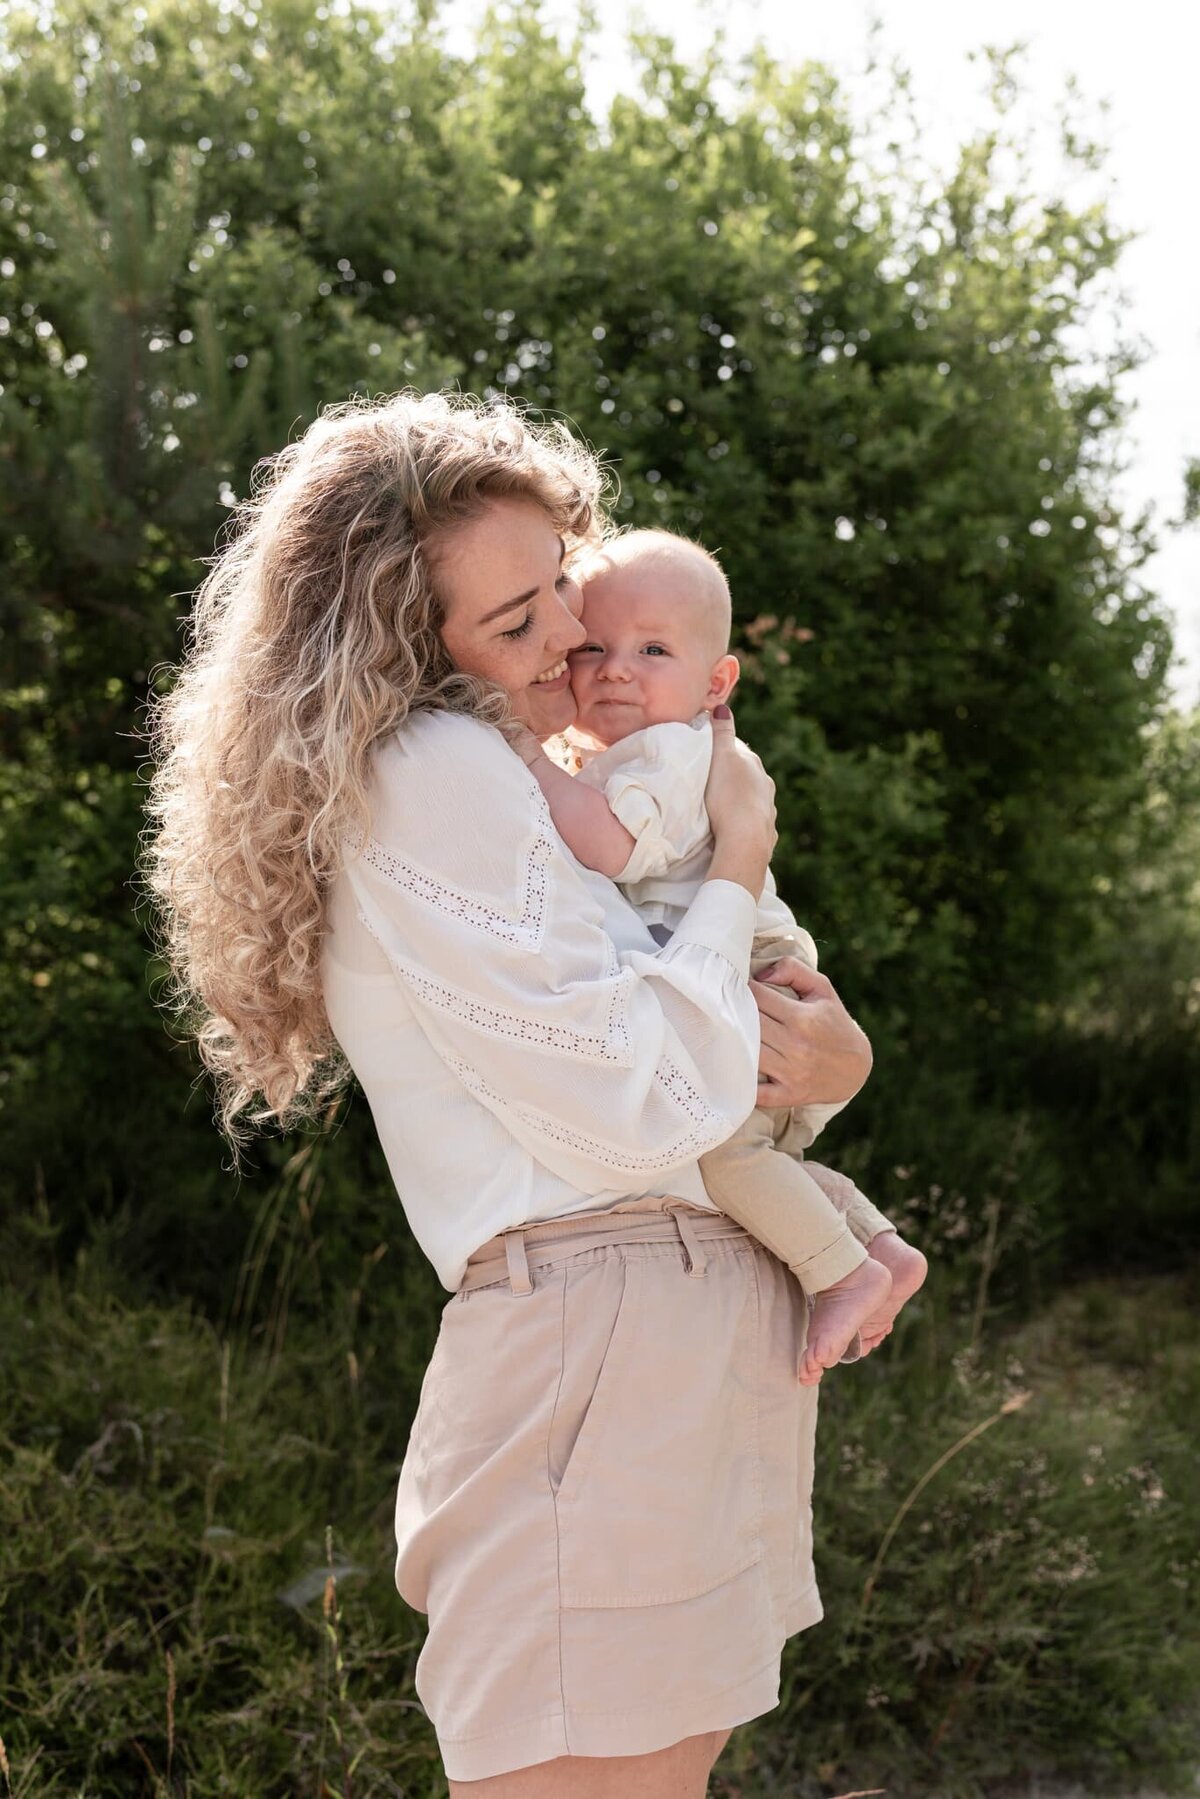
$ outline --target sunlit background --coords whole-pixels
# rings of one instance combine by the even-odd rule
[[[1152,509],[1159,548],[1145,570],[1146,584],[1160,593],[1175,617],[1178,658],[1172,688],[1183,705],[1200,700],[1200,528],[1172,529],[1183,509],[1183,471],[1189,457],[1200,455],[1200,261],[1189,224],[1195,197],[1195,90],[1200,58],[1200,9],[1150,0],[1134,9],[1109,3],[1086,7],[1064,0],[880,0],[874,5],[817,5],[796,0],[660,0],[651,8],[617,0],[600,8],[586,66],[589,94],[600,115],[613,95],[634,80],[627,50],[630,31],[647,24],[673,38],[683,53],[699,57],[719,34],[731,64],[759,37],[783,61],[824,60],[835,70],[860,121],[870,118],[870,98],[886,71],[868,75],[868,63],[898,61],[910,71],[924,154],[944,170],[979,119],[985,72],[976,54],[985,46],[1025,45],[1020,62],[1022,112],[1043,122],[1031,141],[1035,182],[1063,185],[1053,111],[1073,79],[1078,86],[1077,112],[1109,147],[1104,173],[1094,184],[1110,195],[1114,221],[1136,235],[1122,256],[1107,322],[1111,338],[1121,333],[1143,344],[1145,360],[1122,384],[1133,413],[1128,431],[1128,470],[1116,492],[1133,510]],[[450,45],[466,52],[485,0],[450,0],[443,13]],[[573,25],[578,9],[562,0],[547,15]]]

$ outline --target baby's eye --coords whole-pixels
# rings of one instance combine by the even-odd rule
[[[576,656],[591,653],[601,653],[601,646],[594,643],[585,643],[568,652],[570,656]]]
[[[533,615],[531,610],[519,626],[504,631],[500,634],[507,639],[517,639],[522,637],[530,630]]]
[[[651,644],[645,645],[645,653],[649,655],[665,655],[669,653],[661,644]]]

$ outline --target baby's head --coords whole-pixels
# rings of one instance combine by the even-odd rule
[[[578,709],[574,728],[606,747],[652,724],[689,721],[728,699],[739,674],[738,660],[728,652],[731,617],[729,588],[717,561],[699,545],[661,530],[638,530],[611,540],[575,571],[583,591],[582,621],[588,638],[569,655],[571,682]]]

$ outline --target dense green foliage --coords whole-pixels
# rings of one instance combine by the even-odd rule
[[[732,579],[744,672],[737,717],[780,787],[779,879],[876,1049],[876,1077],[830,1136],[829,1151],[934,1252],[943,1318],[844,1404],[842,1443],[899,1472],[862,1481],[826,1585],[839,1636],[822,1647],[875,1768],[906,1741],[966,1782],[998,1769],[965,1745],[1011,1723],[1010,1767],[1077,1764],[1104,1711],[1103,1762],[1159,1754],[1176,1676],[1135,1704],[1134,1653],[1151,1627],[1127,1573],[1166,1541],[1106,1522],[1102,1586],[1130,1641],[1110,1665],[1091,1637],[1103,1608],[1063,1599],[1048,1639],[1032,1560],[990,1588],[986,1556],[906,1568],[907,1598],[881,1597],[867,1646],[853,1636],[851,1595],[904,1488],[987,1404],[947,1372],[949,1351],[991,1338],[1070,1268],[1169,1267],[1193,1251],[1200,1081],[1197,993],[1200,733],[1165,706],[1169,630],[1138,576],[1150,539],[1110,503],[1123,355],[1079,363],[1080,331],[1121,247],[1103,210],[1028,192],[1012,157],[1011,70],[999,61],[987,119],[943,182],[880,120],[869,155],[837,84],[818,66],[683,67],[666,40],[641,41],[642,88],[590,117],[579,62],[523,3],[493,18],[469,59],[446,53],[431,4],[399,16],[306,0],[158,0],[129,11],[66,0],[49,11],[11,8],[0,31],[0,547],[0,1161],[5,1209],[33,1221],[6,1246],[17,1274],[50,1234],[68,1295],[29,1313],[46,1355],[5,1427],[21,1445],[5,1537],[32,1513],[137,1545],[105,1572],[56,1572],[43,1625],[19,1575],[5,1671],[24,1744],[48,1743],[78,1709],[62,1774],[115,1794],[141,1777],[87,1708],[136,1667],[130,1705],[157,1706],[135,1619],[198,1660],[186,1759],[199,1791],[286,1791],[286,1766],[255,1762],[257,1668],[284,1746],[315,1694],[316,1662],[282,1672],[304,1635],[269,1599],[318,1510],[377,1568],[385,1488],[436,1316],[434,1288],[408,1245],[363,1105],[343,1105],[320,1150],[324,1199],[299,1176],[313,1145],[265,1140],[257,1176],[231,1181],[191,1052],[165,1032],[135,898],[142,702],[170,679],[190,590],[252,465],[344,393],[446,384],[511,392],[569,417],[614,459],[621,518],[674,525],[718,548]],[[247,1356],[237,1465],[272,1435],[309,1446],[280,1456],[228,1525],[215,1501],[227,1449],[190,1441],[203,1400],[199,1343]],[[381,1683],[371,1730],[398,1744],[387,1779],[429,1761],[428,1743],[397,1731],[396,1676],[412,1646],[381,1597],[356,1651],[355,1680]],[[987,1451],[962,1477],[960,1512],[990,1543],[1017,1503]],[[351,1319],[379,1244],[390,1297],[369,1368]],[[1055,1457],[1067,1496],[1093,1401],[1069,1429],[1005,1421]],[[99,1631],[117,1658],[85,1705],[67,1670]],[[900,1686],[878,1685],[920,1616],[946,1623]],[[54,1369],[92,1334],[103,1371],[71,1397]],[[362,1398],[347,1412],[334,1364],[354,1350]],[[762,1766],[784,1767],[779,1720],[758,1733]],[[24,1653],[48,1683],[37,1706],[15,1670]],[[209,1701],[235,1734],[200,1746]],[[854,1761],[831,1727],[822,1751],[835,1773]],[[157,1534],[177,1493],[188,1537]],[[1151,1426],[1183,1457],[1166,1399]],[[1146,1463],[1129,1421],[1119,1454]],[[123,1302],[105,1309],[95,1259]],[[1062,1496],[1055,1542],[1076,1530]],[[991,1647],[954,1635],[970,1618]],[[139,1348],[161,1338],[164,1372]]]
[[[4,480],[7,914],[4,978],[14,1020],[2,1126],[20,1191],[37,1165],[55,1202],[110,1208],[138,1195],[149,1121],[158,1119],[183,1186],[215,1158],[177,1130],[180,1068],[143,993],[141,944],[129,926],[140,699],[179,650],[178,618],[221,520],[221,499],[325,397],[416,381],[506,388],[566,414],[616,455],[623,514],[675,523],[720,547],[733,579],[748,669],[738,716],[782,786],[780,877],[899,1081],[879,1081],[856,1110],[858,1147],[876,1173],[900,1159],[929,1179],[975,1185],[1011,1147],[1020,1117],[1032,1183],[1059,1132],[1031,1063],[1049,1053],[1072,1067],[1082,1037],[1103,1063],[1129,1021],[1108,1007],[1120,915],[1154,963],[1153,1024],[1196,1077],[1186,999],[1195,910],[1145,907],[1147,832],[1195,803],[1193,734],[1158,752],[1169,633],[1136,576],[1146,536],[1112,515],[1106,494],[1118,365],[1075,370],[1071,334],[1119,247],[1101,209],[1080,213],[1003,186],[1003,68],[993,118],[942,186],[865,162],[831,79],[752,58],[731,101],[656,38],[644,42],[644,93],[617,100],[602,132],[587,115],[576,56],[547,36],[529,5],[490,25],[472,62],[453,61],[424,16],[405,25],[294,0],[256,12],[202,2],[107,18],[64,4],[50,24],[15,15],[5,85],[0,243],[8,326],[0,342]],[[1164,1117],[1160,1150],[1184,1186],[1197,1170],[1180,1116]],[[1126,1206],[1130,1169],[1118,1159],[1100,1196],[1107,1217]],[[1149,807],[1147,748],[1164,791]]]

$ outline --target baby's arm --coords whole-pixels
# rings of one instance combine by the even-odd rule
[[[513,745],[542,789],[558,832],[579,863],[615,880],[625,870],[637,840],[615,817],[601,791],[576,780],[552,762],[531,732],[525,732]]]

